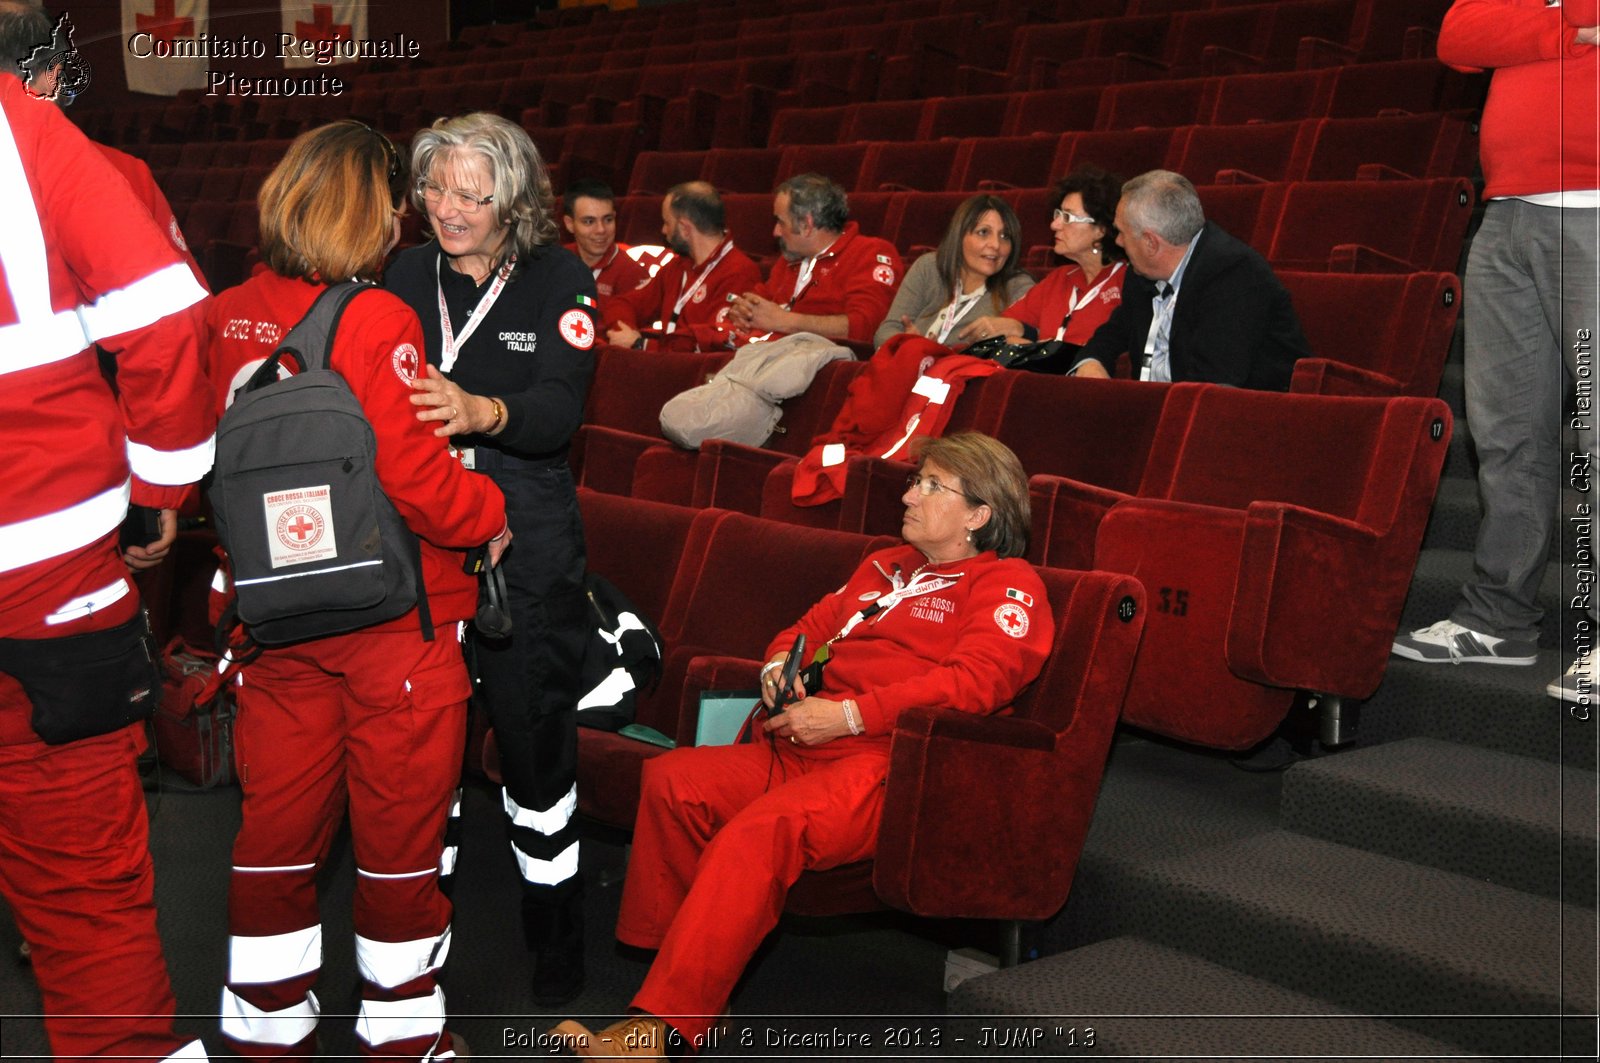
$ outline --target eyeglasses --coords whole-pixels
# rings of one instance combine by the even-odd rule
[[[1090,216],[1079,215],[1074,213],[1057,208],[1052,211],[1052,221],[1061,221],[1069,224],[1074,223],[1081,223],[1090,224],[1094,223],[1094,218]]]
[[[461,190],[447,189],[426,179],[419,179],[416,184],[417,192],[427,203],[438,203],[448,195],[448,204],[463,214],[470,215],[478,213],[483,207],[493,202],[493,196],[480,197]]]
[[[945,485],[934,477],[925,477],[919,474],[913,474],[907,477],[907,488],[916,488],[923,497],[933,496],[945,492],[959,495],[975,506],[984,504],[981,500],[963,491]]]

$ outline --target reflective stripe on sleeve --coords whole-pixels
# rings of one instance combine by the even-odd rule
[[[241,985],[271,984],[319,970],[322,960],[322,937],[320,925],[276,935],[254,936],[230,935],[228,983]]]
[[[517,861],[520,873],[525,882],[537,885],[557,885],[574,877],[578,870],[578,855],[579,843],[575,841],[552,860],[539,860],[524,854],[513,842],[512,851]]]
[[[132,472],[150,485],[183,485],[200,480],[213,465],[215,452],[215,435],[195,446],[175,451],[163,451],[129,440],[127,444],[127,456]]]
[[[153,324],[160,319],[201,301],[206,295],[186,263],[180,261],[161,268],[122,288],[102,294],[94,303],[79,310],[85,336],[91,343]]]
[[[357,1016],[356,1025],[358,1036],[369,1046],[375,1047],[390,1042],[432,1035],[436,1037],[442,1035],[444,1024],[445,999],[442,989],[436,986],[430,995],[391,1001],[363,1000]]]
[[[508,789],[502,788],[504,811],[514,825],[531,829],[542,835],[553,835],[571,822],[577,803],[576,783],[549,809],[538,811],[522,808],[510,797]]]
[[[41,561],[70,553],[94,541],[118,526],[126,515],[132,481],[125,481],[119,485],[83,501],[52,513],[6,525],[0,525],[0,572],[11,571]]]
[[[305,1000],[275,1012],[267,1012],[252,1005],[224,987],[219,1011],[221,1032],[233,1040],[257,1044],[294,1045],[308,1037],[315,1031],[321,1007],[314,993],[308,992]]]
[[[441,967],[447,957],[451,942],[451,931],[448,926],[437,936],[402,942],[380,942],[356,934],[356,955],[359,972],[364,979],[385,989],[393,989]]]

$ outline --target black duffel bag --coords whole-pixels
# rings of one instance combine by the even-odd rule
[[[48,639],[0,639],[0,670],[17,679],[32,704],[31,728],[48,744],[57,745],[113,732],[150,716],[159,698],[161,677],[148,617],[143,610],[122,625],[83,634]]]

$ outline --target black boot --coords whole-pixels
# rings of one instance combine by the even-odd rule
[[[530,953],[532,998],[537,1006],[553,1008],[568,1004],[582,993],[585,984],[582,895],[580,883],[574,881],[566,889],[525,894],[523,900],[524,929]]]

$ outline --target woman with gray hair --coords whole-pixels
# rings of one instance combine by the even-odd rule
[[[504,782],[503,805],[522,881],[524,934],[533,957],[533,1002],[550,1007],[576,997],[583,984],[582,920],[576,823],[576,712],[582,661],[590,627],[583,587],[585,556],[583,532],[567,450],[581,415],[592,374],[597,321],[594,279],[578,257],[558,245],[550,180],[538,150],[522,128],[494,114],[477,113],[438,121],[414,137],[412,203],[425,217],[432,240],[400,254],[388,271],[385,284],[418,312],[425,340],[426,368],[413,383],[418,420],[433,423],[469,466],[501,486],[511,527],[524,548],[507,553],[503,563],[511,628],[509,634],[473,633],[469,650],[500,753]]]

